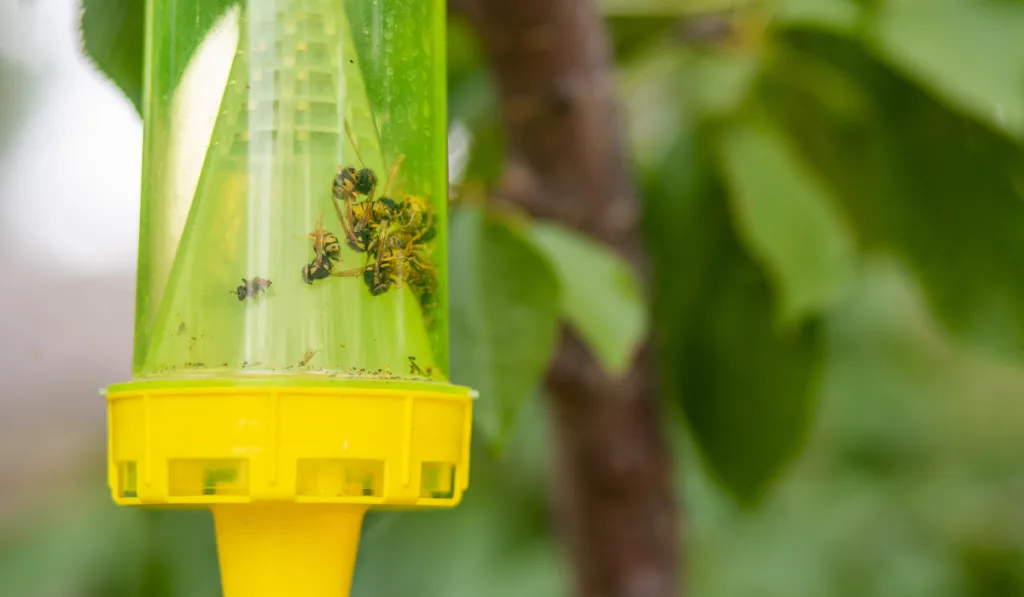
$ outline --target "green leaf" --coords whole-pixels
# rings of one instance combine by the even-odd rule
[[[496,184],[500,179],[506,163],[506,148],[504,130],[499,120],[495,117],[496,112],[490,112],[491,116],[479,118],[470,122],[470,145],[469,156],[464,174],[464,181],[481,184],[488,188]]]
[[[753,502],[767,490],[770,480],[793,458],[806,434],[812,414],[824,346],[820,319],[812,317],[800,324],[783,328],[775,325],[773,293],[764,274],[743,247],[729,217],[727,196],[722,184],[714,176],[706,137],[687,132],[666,158],[660,176],[648,186],[645,219],[656,283],[655,318],[667,393],[671,399],[681,405],[704,460],[716,479],[743,502]]]
[[[146,1],[142,0],[84,0],[80,26],[85,53],[90,56],[98,68],[122,90],[141,115],[143,65],[144,53],[144,22]]]
[[[463,18],[453,18],[450,13],[447,24],[447,50],[446,54],[447,66],[447,77],[449,96],[467,80],[474,78],[487,71],[479,39],[468,23]]]
[[[84,0],[80,27],[85,52],[102,72],[123,91],[139,113],[143,113],[142,100],[146,29],[145,0]],[[174,2],[155,2],[151,21],[165,24],[155,34],[151,42],[154,77],[168,77],[168,81],[161,81],[161,89],[166,92],[172,92],[182,77],[195,51],[216,21],[239,0],[178,0]]]
[[[779,3],[778,11],[775,15],[775,22],[784,25],[801,25],[843,31],[851,31],[861,19],[861,8],[857,5],[866,1],[870,2],[874,0],[785,0]]]
[[[463,131],[468,134],[468,158],[465,162],[465,170],[455,174],[461,174],[461,181],[492,186],[498,182],[506,164],[506,146],[503,128],[498,109],[496,91],[487,71],[480,68],[459,73],[457,79],[449,78],[449,120],[453,123],[458,122],[467,128]]]
[[[878,3],[874,16],[872,32],[874,50],[884,61],[930,89],[980,121],[1003,130],[1018,138],[1024,138],[1024,34],[1024,3],[1007,1],[946,0],[903,0]]]
[[[561,295],[561,313],[571,326],[588,344],[610,375],[621,375],[628,370],[633,358],[647,331],[647,308],[641,284],[636,274],[626,261],[608,248],[570,229],[550,223],[536,222],[529,227],[527,234],[534,244],[548,259],[557,273]]]
[[[765,121],[757,117],[750,116],[728,126],[721,140],[720,155],[721,167],[731,189],[731,201],[737,229],[749,251],[764,265],[780,297],[780,318],[786,325],[817,313],[834,301],[853,269],[855,257],[854,243],[843,217],[836,209],[829,194],[801,162],[784,137]]]
[[[625,66],[635,58],[643,54],[647,48],[655,44],[664,45],[664,41],[668,35],[675,33],[679,25],[678,15],[624,15],[608,14],[604,19],[607,36],[616,64],[620,67]]]
[[[750,54],[727,55],[723,54],[711,54],[695,57],[688,73],[697,83],[692,89],[696,110],[700,111],[702,118],[709,118],[730,114],[738,108],[747,97],[760,67],[760,61],[757,56]]]
[[[451,227],[450,298],[452,371],[453,380],[478,390],[480,397],[474,408],[474,418],[493,449],[500,447],[517,413],[538,385],[553,354],[558,328],[558,280],[545,259],[522,237],[507,226],[490,218],[479,209],[466,207],[453,212]]]
[[[1020,146],[972,118],[950,109],[870,56],[863,47],[840,37],[804,30],[788,34],[782,40],[799,58],[779,60],[765,80],[764,102],[801,149],[802,154],[834,192],[868,250],[889,253],[899,258],[924,288],[930,306],[947,329],[974,346],[1024,359],[1024,201],[1017,183],[1024,174],[1024,153]],[[844,88],[858,89],[868,110],[858,122],[837,117],[820,80],[793,85],[803,69],[790,69],[794,61],[823,60],[850,81]]]
[[[689,55],[677,46],[663,43],[642,53],[628,64],[618,70],[616,82],[619,91],[633,158],[642,170],[662,159],[665,154],[675,143],[680,126],[680,102],[686,103],[692,94],[693,78],[679,75]]]

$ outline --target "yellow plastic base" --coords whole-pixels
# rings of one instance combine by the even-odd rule
[[[199,505],[225,503],[277,502],[359,504],[370,506],[439,507],[456,505],[468,484],[471,401],[469,393],[339,386],[335,387],[145,387],[109,391],[109,479],[115,501],[123,505]]]
[[[369,507],[416,508],[452,507],[458,503],[468,485],[472,392],[465,388],[405,385],[386,388],[343,383],[332,386],[285,387],[253,385],[181,386],[166,384],[128,384],[108,390],[109,480],[115,502],[125,505],[213,508],[225,597],[346,597],[350,585],[362,518]]]

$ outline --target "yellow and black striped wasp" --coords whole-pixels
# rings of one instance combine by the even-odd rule
[[[336,200],[335,207],[339,221],[342,226],[348,246],[358,252],[366,252],[378,230],[388,225],[382,222],[389,218],[390,210],[375,200],[375,193],[378,180],[374,171],[366,167],[347,121],[344,125],[347,137],[362,168],[358,170],[351,166],[341,168],[332,185],[332,194]],[[384,188],[386,194],[397,176],[404,158],[404,154],[398,156],[390,172],[389,178]],[[366,200],[359,202],[355,201],[361,195],[365,196]],[[341,202],[340,208],[337,201]]]
[[[369,262],[364,267],[353,268],[329,274],[338,277],[353,277],[357,276],[361,277],[367,288],[373,296],[378,296],[388,291],[395,282],[394,266],[390,263],[386,263],[382,266],[375,262]]]
[[[314,281],[324,279],[331,275],[333,266],[332,261],[325,256],[320,258],[316,258],[308,264],[303,266],[301,271],[303,281],[308,284],[312,284]]]
[[[318,260],[325,256],[330,259],[336,261],[341,261],[340,244],[336,236],[331,232],[325,229],[323,225],[323,215],[321,212],[317,217],[313,231],[303,236],[296,237],[313,240],[313,247],[315,255]]]
[[[344,126],[346,134],[355,151],[361,166],[358,170],[352,166],[339,166],[339,171],[332,183],[332,194],[336,199],[344,201],[352,201],[357,195],[372,196],[377,182],[377,175],[373,170],[366,167],[360,155],[349,125],[346,119]]]
[[[323,227],[323,214],[319,213],[317,217],[313,231],[297,238],[311,239],[313,242],[314,260],[302,268],[302,280],[310,285],[316,280],[324,279],[329,276],[333,267],[333,262],[342,260],[339,241],[336,236]]]

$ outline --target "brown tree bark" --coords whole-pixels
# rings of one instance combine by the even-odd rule
[[[558,221],[616,249],[643,273],[645,266],[639,228],[639,206],[626,163],[614,92],[610,53],[600,17],[588,0],[452,0],[451,7],[465,16],[479,36],[499,90],[504,122],[515,163],[508,171],[499,195],[536,217]],[[649,341],[640,351],[629,373],[621,378],[609,378],[583,342],[571,331],[563,328],[559,348],[547,379],[554,430],[557,519],[575,571],[576,594],[582,597],[669,597],[681,594],[676,506],[672,489],[672,464],[658,416],[653,354]]]

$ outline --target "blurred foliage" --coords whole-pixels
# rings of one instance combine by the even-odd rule
[[[687,502],[691,594],[702,596],[1024,596],[1024,517],[1021,513],[1024,384],[1024,72],[1024,3],[1008,0],[825,0],[626,2],[609,0],[598,4],[605,9],[645,212],[644,232],[653,265],[650,326],[663,364],[665,409],[680,458],[679,480]],[[450,512],[370,515],[366,527],[353,595],[565,595],[567,584],[550,523],[548,434],[538,387],[554,349],[559,319],[577,328],[612,372],[623,367],[646,328],[645,299],[622,263],[570,231],[493,212],[485,203],[463,200],[454,207],[451,241],[453,379],[481,389],[471,488],[462,507]],[[203,515],[121,511],[93,499],[37,528],[25,528],[0,542],[0,585],[20,596],[217,595],[211,527]],[[497,184],[506,156],[496,96],[474,39],[457,19],[449,31],[450,119],[469,140],[461,186],[488,189]],[[116,0],[88,0],[83,25],[88,52],[132,96],[129,57],[109,55],[116,38],[96,46],[89,35],[132,29],[116,18],[90,26],[89,13]]]
[[[548,257],[558,275],[558,282],[561,292],[561,311],[567,323],[589,344],[599,360],[611,375],[621,375],[628,372],[634,356],[648,330],[647,309],[639,280],[635,272],[611,250],[572,230],[551,223],[538,222],[531,224],[528,234],[533,243]]]
[[[142,99],[145,26],[144,22],[146,3],[137,1],[111,0],[83,0],[80,26],[85,53],[95,62],[96,66],[116,84],[132,102],[138,112],[142,114]]]
[[[125,93],[139,113],[143,114],[143,71],[145,47],[145,11],[147,3],[141,0],[82,0],[82,12],[80,29],[84,51],[101,72],[105,74]],[[173,81],[178,81],[182,76],[192,56],[211,28],[237,0],[177,0],[173,3],[157,4],[162,15],[175,20],[174,27],[170,28],[169,39],[155,39],[150,41],[158,47],[168,44],[174,49],[167,62],[156,67]]]
[[[463,383],[490,398],[480,402],[474,413],[476,426],[493,446],[500,446],[520,407],[533,391],[554,351],[558,320],[558,281],[553,271],[540,254],[512,229],[484,213],[483,209],[465,208],[454,214],[451,220],[451,243],[460,249],[452,252],[450,264],[451,312],[459,314],[451,324],[453,374]]]
[[[759,498],[768,480],[795,452],[811,418],[811,404],[816,396],[815,378],[823,357],[824,340],[819,314],[798,323],[783,324],[776,315],[768,278],[744,249],[737,232],[731,227],[728,195],[708,145],[709,129],[682,130],[676,145],[666,155],[664,168],[648,186],[658,196],[673,197],[671,201],[653,202],[648,206],[647,231],[656,272],[673,272],[656,278],[654,315],[669,396],[679,401],[712,473],[746,503]],[[671,168],[678,163],[690,164],[690,168]]]

